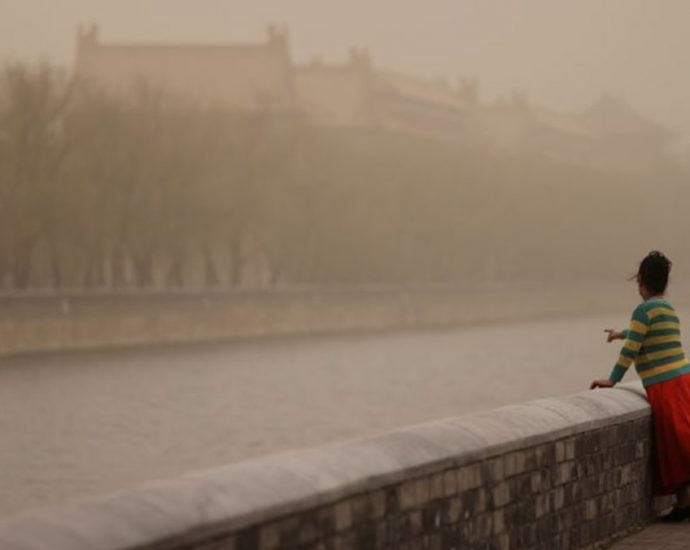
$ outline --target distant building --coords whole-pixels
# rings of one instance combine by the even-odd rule
[[[634,171],[650,167],[666,157],[668,149],[676,134],[661,125],[647,119],[636,112],[622,99],[605,96],[583,112],[573,113],[553,110],[529,103],[523,95],[515,94],[511,101],[500,101],[490,105],[483,105],[479,116],[482,139],[493,147],[507,153],[523,154],[535,153],[568,163],[588,166],[599,169],[629,170]]]
[[[78,31],[75,74],[109,93],[126,99],[143,85],[160,89],[177,100],[197,105],[231,110],[287,112],[303,113],[313,124],[384,128],[456,140],[470,140],[509,153],[536,152],[559,160],[606,169],[641,169],[664,157],[673,133],[641,116],[620,99],[605,98],[583,113],[565,113],[530,104],[525,97],[515,93],[510,101],[482,104],[478,99],[475,84],[465,81],[455,87],[442,80],[423,79],[375,68],[366,50],[352,49],[348,60],[341,64],[326,64],[317,59],[305,65],[295,65],[291,59],[287,29],[270,25],[265,42],[256,44],[184,45],[174,44],[109,44],[100,42],[97,26]]]
[[[391,128],[447,138],[463,138],[475,133],[476,112],[478,104],[473,86],[466,82],[458,89],[454,88],[444,80],[433,81],[385,71],[380,71],[375,74],[372,86],[372,102],[380,123]]]
[[[94,25],[87,30],[79,29],[75,69],[77,76],[95,83],[106,91],[125,97],[133,92],[139,84],[161,88],[177,99],[203,105],[230,109],[293,108],[295,103],[292,80],[293,74],[289,56],[287,35],[285,31],[270,26],[267,40],[264,44],[250,45],[227,44],[213,45],[139,44],[102,44],[99,39],[98,28]]]
[[[282,110],[302,112],[314,123],[342,126],[380,126],[434,133],[437,125],[440,133],[456,132],[463,128],[462,118],[467,110],[467,101],[460,91],[455,91],[447,84],[379,71],[373,65],[367,52],[353,48],[346,63],[326,64],[316,59],[305,65],[294,65],[290,58],[288,34],[284,28],[269,27],[266,42],[257,44],[183,45],[169,44],[109,44],[100,42],[97,26],[93,25],[78,32],[75,73],[80,78],[88,81],[109,93],[126,99],[142,85],[162,89],[173,98],[198,105],[239,110]]]
[[[372,93],[372,80],[374,71],[368,53],[352,48],[348,63],[342,65],[322,63],[319,59],[315,59],[308,65],[294,67],[293,72],[294,89],[298,105],[315,123],[344,126],[361,125],[367,126],[374,124],[376,118],[371,97]]]

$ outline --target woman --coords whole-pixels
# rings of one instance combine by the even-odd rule
[[[667,286],[671,263],[661,252],[652,251],[641,261],[636,277],[640,296],[644,299],[633,312],[629,328],[625,330],[606,329],[608,343],[619,338],[625,341],[616,364],[608,379],[594,380],[590,388],[610,388],[620,381],[633,361],[645,388],[652,411],[657,456],[655,478],[655,491],[657,495],[676,494],[676,505],[670,513],[661,518],[665,521],[683,521],[690,518],[690,364],[686,358],[680,339],[679,320],[671,304],[663,298]]]

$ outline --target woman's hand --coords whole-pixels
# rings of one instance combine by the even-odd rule
[[[624,337],[623,332],[612,328],[608,328],[603,330],[608,334],[607,339],[607,343],[609,343],[615,340],[620,339],[624,339]]]
[[[601,388],[610,388],[614,386],[615,384],[616,383],[608,379],[599,379],[593,381],[590,386],[590,389]]]

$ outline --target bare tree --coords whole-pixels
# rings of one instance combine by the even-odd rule
[[[64,117],[70,101],[72,89],[71,83],[63,73],[45,65],[30,67],[19,64],[5,65],[0,74],[0,236],[0,269],[8,271],[13,286],[20,289],[27,288],[31,282],[32,253],[39,242],[47,233],[53,222],[52,200],[57,194],[58,176],[67,152],[63,131]],[[6,278],[0,273],[0,282]]]

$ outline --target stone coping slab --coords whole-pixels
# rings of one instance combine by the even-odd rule
[[[308,449],[281,453],[192,474],[174,480],[152,483],[141,487],[8,519],[0,524],[0,550],[109,550],[169,548],[271,521],[277,518],[443,469],[460,466],[583,432],[636,419],[651,414],[640,383],[629,383],[610,390],[598,390],[502,407],[494,410],[428,422],[369,437]]]

